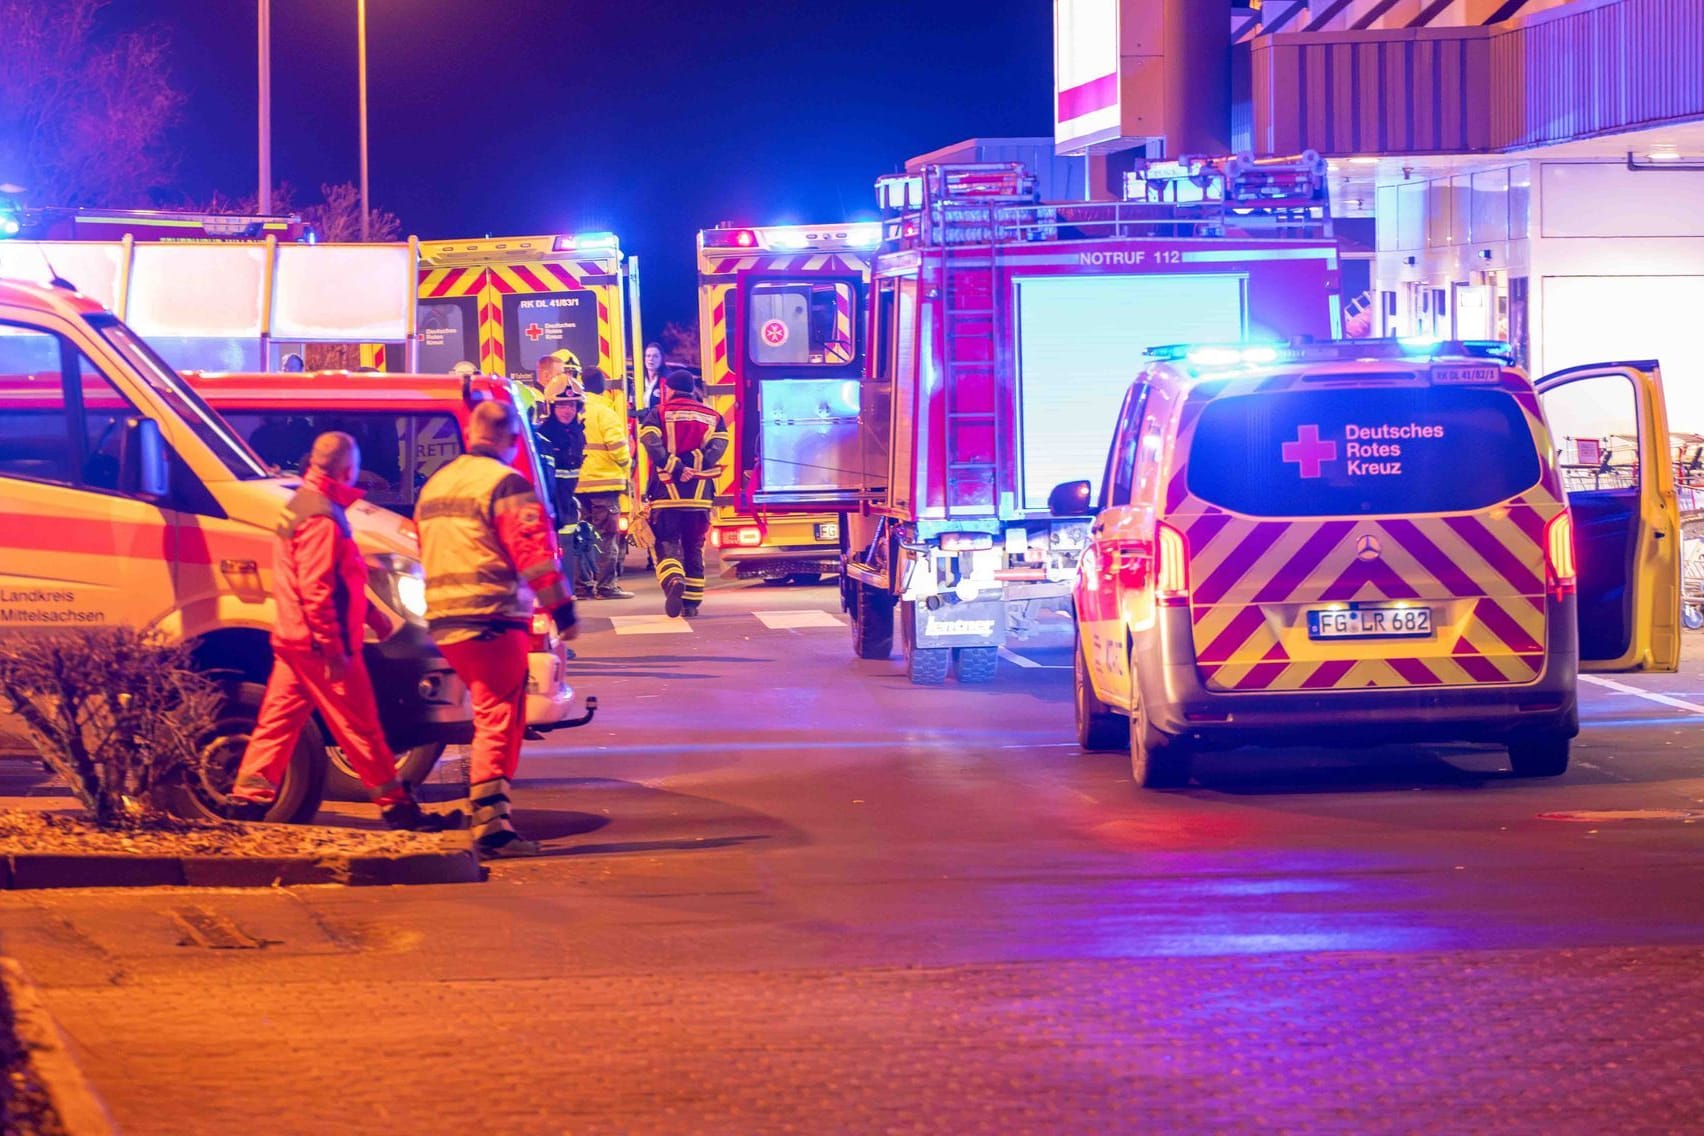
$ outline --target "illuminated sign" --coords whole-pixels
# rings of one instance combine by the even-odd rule
[[[1100,141],[1109,134],[1117,135],[1121,125],[1119,90],[1119,0],[1055,0],[1055,144],[1060,148]]]

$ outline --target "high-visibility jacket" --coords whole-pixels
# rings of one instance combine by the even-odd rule
[[[277,618],[270,638],[274,647],[313,651],[328,658],[359,655],[368,609],[366,593],[367,567],[351,532],[345,509],[365,496],[360,491],[335,482],[320,473],[310,472],[286,505],[276,525],[274,598]]]
[[[586,450],[578,484],[578,493],[626,492],[630,484],[631,455],[628,443],[626,425],[608,399],[594,394],[588,394],[582,415],[586,434]]]
[[[467,641],[489,631],[529,627],[536,603],[555,614],[572,602],[571,585],[561,571],[546,514],[528,481],[495,456],[478,447],[446,464],[424,485],[416,506],[426,584],[427,624],[432,638],[440,644]]]
[[[652,470],[646,492],[653,509],[692,508],[707,510],[713,506],[720,462],[728,444],[728,430],[720,413],[682,394],[671,393],[665,402],[645,413],[638,436],[650,459]]]

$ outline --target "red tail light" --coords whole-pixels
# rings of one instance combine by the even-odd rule
[[[1154,577],[1156,601],[1160,606],[1187,606],[1189,601],[1188,548],[1182,532],[1162,522],[1156,524]]]
[[[1548,590],[1553,598],[1559,601],[1576,590],[1577,574],[1571,513],[1565,508],[1546,525],[1544,544]]]
[[[714,548],[730,548],[757,547],[763,544],[766,534],[764,527],[760,525],[746,525],[735,527],[716,527],[711,529],[711,543]]]

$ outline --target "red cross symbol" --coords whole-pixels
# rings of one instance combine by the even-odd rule
[[[535,342],[541,338],[543,334],[543,329],[535,323],[530,323],[524,330],[524,334],[531,340]]]
[[[1322,463],[1337,459],[1337,446],[1334,441],[1321,441],[1318,426],[1309,424],[1298,427],[1298,440],[1282,443],[1281,452],[1283,462],[1296,462],[1299,467],[1299,475],[1304,478],[1319,478],[1322,474]]]

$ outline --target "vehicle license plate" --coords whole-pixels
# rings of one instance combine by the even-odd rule
[[[1430,608],[1381,604],[1377,605],[1361,605],[1346,609],[1315,609],[1307,612],[1309,638],[1315,640],[1331,639],[1424,637],[1432,634],[1432,614]]]
[[[839,540],[839,527],[837,522],[827,522],[814,525],[815,536],[818,541]]]

